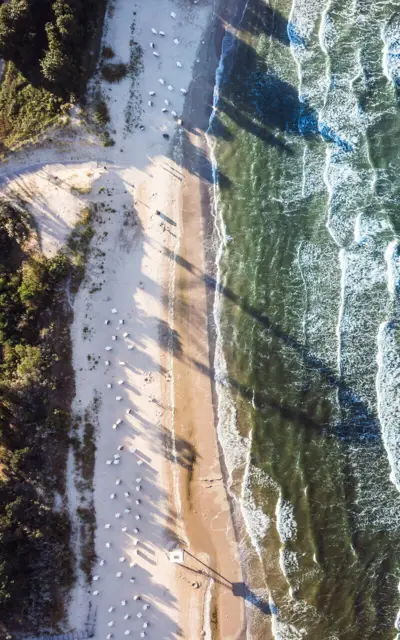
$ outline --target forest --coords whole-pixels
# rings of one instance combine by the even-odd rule
[[[4,638],[9,630],[38,629],[38,624],[51,626],[61,619],[64,590],[71,585],[73,578],[73,564],[70,546],[70,521],[64,503],[66,458],[68,449],[70,420],[70,404],[73,392],[68,315],[65,298],[66,277],[71,273],[71,261],[64,252],[51,259],[46,258],[34,248],[35,231],[30,218],[24,209],[3,199],[0,203],[0,636]]]

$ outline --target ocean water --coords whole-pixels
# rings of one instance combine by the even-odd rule
[[[217,333],[215,364],[219,406],[218,429],[229,472],[229,487],[243,520],[241,538],[253,638],[336,640],[394,639],[400,629],[400,153],[400,6],[387,0],[277,0],[268,4],[263,0],[249,0],[240,21],[225,36],[208,136],[215,167],[215,213],[218,286],[214,311]]]

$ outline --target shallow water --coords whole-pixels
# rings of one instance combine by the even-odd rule
[[[219,293],[214,307],[218,330],[215,366],[220,400],[219,429],[231,478],[231,489],[241,507],[247,527],[243,534],[243,550],[248,561],[247,585],[262,601],[269,600],[269,612],[256,604],[252,636],[262,638],[270,628],[276,638],[356,639],[395,638],[400,602],[400,420],[399,299],[400,265],[399,234],[400,156],[398,149],[400,126],[396,81],[400,87],[400,23],[395,3],[384,1],[312,0],[276,1],[271,9],[261,0],[249,0],[236,34],[226,34],[215,94],[216,111],[209,132],[217,169],[216,207]]]

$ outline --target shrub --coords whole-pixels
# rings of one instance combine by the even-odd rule
[[[105,59],[111,59],[116,56],[115,55],[114,51],[111,47],[107,46],[104,46],[102,50],[102,57]]]
[[[95,103],[94,108],[93,121],[100,127],[105,127],[110,120],[109,109],[107,104],[103,97],[99,97]]]
[[[128,66],[124,63],[109,63],[103,65],[101,70],[102,76],[107,82],[112,83],[116,83],[121,81],[126,76],[128,72]]]

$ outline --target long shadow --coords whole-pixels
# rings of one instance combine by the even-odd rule
[[[314,421],[309,415],[298,408],[294,408],[283,405],[280,401],[267,399],[266,393],[259,393],[254,399],[253,390],[248,389],[233,379],[226,380],[245,397],[249,400],[255,400],[259,409],[266,405],[280,412],[282,416],[300,423],[308,427],[331,430],[333,435],[343,441],[362,440],[366,442],[380,440],[380,427],[374,415],[353,389],[348,386],[327,364],[317,357],[303,344],[285,332],[264,313],[254,307],[230,289],[217,283],[215,278],[201,273],[188,261],[180,256],[165,249],[166,255],[182,267],[203,281],[207,288],[221,294],[263,326],[264,329],[272,334],[287,346],[299,354],[306,367],[318,373],[328,386],[337,390],[339,395],[339,401],[344,413],[343,419],[339,425],[320,424]],[[194,363],[208,375],[213,375],[208,371],[204,371],[204,367],[199,363]]]
[[[288,31],[289,25],[287,21],[281,14],[266,3],[265,0],[249,0],[247,4],[246,10],[240,22],[240,29],[254,35],[259,35],[263,34],[277,40],[284,45],[289,46],[290,42]]]
[[[185,548],[185,554],[189,556],[207,570],[201,569],[196,569],[183,565],[186,569],[211,579],[224,587],[231,589],[234,596],[243,598],[247,602],[258,608],[264,614],[269,615],[272,613],[277,613],[277,611],[271,609],[269,602],[258,596],[253,592],[249,588],[244,582],[234,583],[211,567],[203,562]]]
[[[229,34],[231,41],[231,47],[235,52],[232,69],[224,81],[217,104],[217,111],[225,114],[241,128],[271,145],[290,153],[291,151],[286,142],[278,137],[280,133],[316,140],[322,137],[325,141],[333,143],[346,152],[352,151],[352,145],[336,133],[329,126],[319,122],[318,114],[305,100],[300,98],[297,89],[281,78],[251,46]],[[221,127],[217,118],[215,130],[211,126],[211,132],[217,137]],[[222,129],[223,137],[226,137],[225,129]]]

